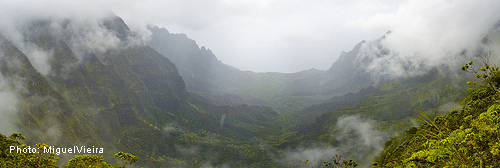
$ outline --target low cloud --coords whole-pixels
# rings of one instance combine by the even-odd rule
[[[222,113],[219,125],[221,127],[225,126],[224,125],[225,120],[226,116],[227,115],[223,114]]]
[[[175,122],[171,122],[173,123],[166,123],[164,127],[161,129],[165,132],[168,137],[170,134],[170,133],[174,133],[179,132],[182,130],[181,126],[180,126]]]
[[[19,130],[16,125],[18,124],[17,122],[19,121],[17,116],[18,108],[17,108],[19,100],[16,91],[17,90],[16,86],[11,84],[4,76],[0,74],[0,117],[0,133],[8,136],[12,134],[14,132],[19,132]]]
[[[44,75],[48,75],[51,69],[51,67],[48,60],[52,59],[54,53],[53,50],[46,51],[36,45],[32,43],[18,43],[18,48],[27,56],[31,63],[38,71]]]
[[[115,17],[110,8],[112,2],[104,2],[99,5],[90,5],[79,2],[53,1],[55,2],[37,1],[23,1],[14,3],[0,2],[0,20],[2,20],[2,24],[0,24],[0,34],[9,40],[27,56],[34,67],[44,75],[49,75],[52,69],[51,62],[54,62],[54,45],[58,45],[62,42],[69,47],[70,52],[64,50],[64,55],[74,55],[79,61],[91,54],[100,55],[109,49],[132,45],[143,44],[139,36],[127,36],[124,40],[120,39],[116,32],[105,26],[104,22]],[[78,62],[73,62],[63,65],[65,72],[78,63]],[[127,41],[124,44],[123,40]]]
[[[379,131],[375,128],[377,124],[374,120],[366,119],[359,116],[344,116],[339,118],[331,135],[335,140],[339,142],[339,145],[333,146],[326,144],[316,144],[311,147],[299,147],[295,149],[284,151],[281,159],[278,159],[278,162],[289,166],[308,166],[317,167],[323,165],[323,160],[331,161],[333,156],[338,155],[343,155],[342,159],[347,160],[351,158],[360,164],[360,167],[369,167],[373,161],[374,157],[379,154],[383,150],[384,144],[390,137],[389,133],[386,133]],[[310,161],[306,163],[306,158]]]
[[[500,10],[500,1],[485,1],[480,3],[473,1],[460,0],[452,1],[425,1],[409,0],[402,4],[395,13],[375,15],[366,19],[359,20],[358,24],[368,29],[373,29],[382,26],[386,26],[390,27],[391,32],[385,35],[385,37],[375,41],[365,43],[361,48],[361,51],[356,61],[361,68],[377,76],[394,77],[422,74],[430,69],[437,67],[450,67],[455,68],[476,55],[478,51],[486,49],[491,50],[491,45],[487,46],[484,45],[484,37],[494,34],[499,31],[494,27],[500,22],[500,15],[496,12]]]
[[[68,42],[73,53],[81,60],[85,57],[91,54],[97,54],[102,53],[109,49],[118,48],[120,44],[120,40],[115,32],[111,31],[105,27],[102,23],[102,19],[97,20],[74,20],[62,31],[66,32],[69,37]],[[111,18],[111,15],[107,16]]]

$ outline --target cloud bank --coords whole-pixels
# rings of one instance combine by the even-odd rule
[[[495,26],[500,22],[500,1],[471,1],[461,0],[447,1],[443,0],[433,1],[422,1],[410,0],[402,4],[395,13],[377,15],[364,19],[351,22],[351,24],[357,24],[367,29],[370,29],[382,26],[389,26],[391,32],[385,35],[385,37],[376,41],[368,42],[364,44],[358,57],[357,62],[365,71],[376,74],[380,76],[386,76],[395,77],[409,75],[416,75],[424,73],[433,67],[446,66],[456,67],[463,64],[465,60],[469,59],[476,55],[478,50],[493,50],[495,45],[484,46],[483,39],[489,35],[491,40],[498,42],[498,37],[493,37],[490,35],[495,34]]]

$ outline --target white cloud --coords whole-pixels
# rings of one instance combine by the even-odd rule
[[[53,55],[53,50],[47,51],[46,51],[42,49],[36,45],[29,43],[21,43],[18,47],[30,60],[32,64],[38,71],[44,75],[46,75],[50,72],[51,68],[48,61],[50,60]]]
[[[350,23],[351,24],[357,24],[367,29],[372,29],[380,27],[388,26],[392,32],[379,42],[366,43],[363,47],[363,52],[358,60],[367,59],[374,60],[371,62],[362,64],[368,72],[377,72],[383,75],[399,76],[404,75],[419,74],[433,67],[448,63],[454,67],[461,62],[463,56],[457,56],[467,50],[467,58],[473,55],[482,40],[500,20],[498,13],[500,10],[500,1],[469,1],[463,0],[447,1],[443,0],[435,1],[422,1],[410,0],[402,4],[395,13],[377,15]],[[381,57],[379,53],[387,51],[385,56]]]
[[[0,117],[0,133],[8,136],[12,134],[14,132],[18,132],[19,130],[16,125],[18,121],[17,114],[18,108],[17,110],[18,100],[16,90],[7,79],[5,79],[1,74],[0,77],[0,108]]]

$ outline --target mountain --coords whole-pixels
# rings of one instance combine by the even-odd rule
[[[110,158],[115,151],[123,151],[132,153],[140,158],[137,164],[145,166],[191,166],[198,167],[203,164],[216,165],[228,164],[235,166],[267,164],[271,162],[271,157],[266,151],[280,143],[288,133],[286,127],[282,127],[283,116],[269,107],[243,105],[239,106],[216,106],[202,99],[198,99],[186,90],[186,86],[176,67],[169,59],[147,46],[143,45],[141,41],[118,16],[112,16],[99,20],[78,20],[68,19],[58,20],[42,19],[27,23],[20,31],[24,37],[22,41],[13,42],[1,37],[1,73],[5,82],[10,83],[6,87],[19,96],[18,113],[9,121],[28,138],[28,146],[40,142],[62,147],[76,145],[97,146],[105,148],[105,158]],[[47,56],[45,60],[38,60],[42,52]],[[192,150],[196,153],[196,157],[188,150]],[[241,149],[251,153],[241,153]],[[64,157],[62,162],[70,158]],[[264,146],[258,144],[270,144]]]
[[[290,88],[296,90],[301,90],[295,94],[302,95],[339,95],[346,94],[350,92],[355,92],[370,85],[371,81],[369,77],[369,74],[365,73],[360,69],[355,66],[355,61],[360,51],[361,46],[366,42],[362,41],[355,46],[351,51],[347,52],[342,52],[339,57],[328,70],[322,72],[314,75],[310,75],[309,77],[295,81],[291,84]]]
[[[178,66],[180,74],[186,82],[188,90],[195,92],[209,92],[213,90],[230,90],[240,83],[252,82],[249,78],[249,74],[227,65],[220,62],[212,52],[204,47],[199,47],[194,40],[190,39],[184,34],[172,34],[164,28],[160,28],[152,25],[149,29],[152,33],[151,39],[147,41],[147,45],[161,53],[172,61],[176,65]]]

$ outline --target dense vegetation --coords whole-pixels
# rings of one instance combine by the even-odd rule
[[[461,111],[455,110],[445,115],[436,117],[432,121],[422,113],[422,124],[418,127],[413,127],[398,136],[393,138],[385,144],[385,149],[383,153],[374,164],[377,167],[488,167],[500,167],[500,157],[500,134],[499,130],[500,122],[500,93],[498,89],[500,82],[498,67],[488,65],[487,55],[482,67],[477,69],[473,65],[472,61],[463,66],[462,70],[475,74],[477,78],[482,79],[482,82],[469,81],[468,84],[473,86],[463,102],[467,104]]]

